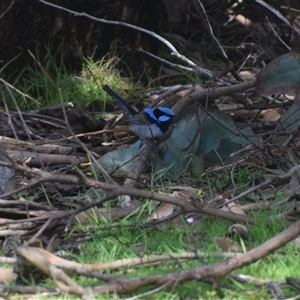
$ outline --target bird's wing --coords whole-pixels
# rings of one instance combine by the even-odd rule
[[[137,114],[127,119],[126,122],[130,124],[139,125],[149,125],[151,124],[144,114],[145,113],[141,113]]]

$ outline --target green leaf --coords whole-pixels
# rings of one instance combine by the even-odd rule
[[[201,156],[192,155],[191,166],[191,167],[193,171],[194,172],[199,175],[199,176],[203,174],[204,170],[204,158],[205,157]]]
[[[230,138],[230,141],[241,145],[247,145],[253,143],[255,144],[258,143],[258,139],[255,135],[251,127],[246,127],[240,130],[239,131],[235,129],[235,134],[231,140]]]
[[[278,57],[271,62],[261,71],[257,77],[257,86],[255,91],[254,96],[270,95],[277,94],[282,94],[296,92],[300,87],[300,67],[298,54],[292,52]]]
[[[200,121],[197,115],[197,109],[193,108],[194,109],[189,108],[189,113],[184,112],[180,117],[180,121],[175,125],[173,132],[171,136],[164,144],[160,145],[160,149],[158,152],[158,158],[157,156],[155,171],[157,172],[161,170],[168,170],[168,174],[174,178],[176,178],[182,174],[183,172],[187,170],[190,164],[193,153],[195,153],[199,143],[200,139]]]
[[[204,133],[201,133],[201,137],[196,154],[198,156],[205,155],[210,152],[218,149],[219,146],[221,141],[220,139],[217,139],[206,132],[202,132]]]
[[[140,153],[140,149],[137,147],[140,145],[140,141],[139,141],[133,145],[130,145],[129,147],[110,152],[102,156],[98,161],[102,167],[108,171],[113,171],[118,170],[122,172],[128,173],[131,170],[134,158]],[[97,169],[96,165],[93,165],[94,168]]]
[[[209,152],[205,157],[206,160],[211,163],[221,163],[225,160],[228,161],[228,158],[229,160],[231,154],[241,149],[241,145],[233,142],[230,140],[224,140],[220,142],[220,145],[218,149],[214,151]]]
[[[202,132],[206,134],[208,134],[212,137],[219,140],[232,138],[236,132],[235,125],[231,118],[230,118],[216,108],[214,107],[210,107],[206,110],[208,111],[208,116],[205,111],[200,108],[199,111],[199,115],[201,116],[205,116],[207,117],[202,117],[203,119],[201,123],[203,123],[202,128]]]
[[[235,152],[243,146],[252,142],[256,144],[257,140],[250,128],[246,128],[240,131],[235,128],[235,125],[231,118],[225,115],[214,107],[208,107],[208,113],[203,109],[196,107],[190,107],[179,116],[179,121],[175,124],[173,132],[170,138],[160,145],[157,150],[157,155],[155,159],[155,171],[162,176],[170,176],[173,178],[177,178],[190,168],[196,173],[202,174],[204,167],[204,160],[208,160],[211,162],[218,162],[229,157],[231,153]],[[104,168],[111,171],[117,169],[125,172],[129,172],[132,166],[133,160],[139,153],[139,147],[140,143],[136,143],[126,148],[108,153],[101,158],[99,162]]]
[[[275,142],[279,143],[283,143],[296,128],[299,127],[300,119],[300,103],[299,101],[295,101],[291,107],[286,111],[284,115],[280,120],[280,125],[277,130],[278,135],[275,139]],[[295,97],[298,98],[298,96]]]

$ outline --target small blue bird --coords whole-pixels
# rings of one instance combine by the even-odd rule
[[[171,135],[173,128],[173,123],[175,115],[172,110],[166,107],[148,108],[144,108],[142,112],[137,112],[130,106],[118,95],[107,85],[103,85],[102,87],[104,91],[108,93],[112,97],[120,104],[129,112],[130,116],[127,121],[131,126],[132,131],[137,135],[144,139],[149,139],[154,138],[160,141],[167,139]]]

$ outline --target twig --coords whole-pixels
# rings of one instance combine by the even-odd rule
[[[267,16],[265,17],[271,29],[275,35],[278,39],[283,45],[285,47],[290,51],[292,51],[292,50],[281,38],[277,33],[275,29],[273,27]]]
[[[205,77],[211,79],[213,78],[213,74],[209,71],[205,70],[200,67],[183,55],[179,53],[175,47],[168,41],[159,35],[152,31],[127,23],[119,21],[113,21],[94,17],[84,12],[80,13],[52,3],[43,0],[39,0],[39,2],[52,7],[68,12],[74,15],[75,16],[79,16],[88,18],[95,21],[105,23],[107,24],[118,25],[126,27],[143,32],[155,38],[164,44],[171,50],[171,54],[186,63],[193,68],[200,74]],[[225,85],[226,81],[228,85],[228,83],[227,79],[223,77],[222,81]]]
[[[223,48],[220,44],[218,40],[215,36],[211,25],[207,14],[205,9],[201,1],[202,0],[197,0],[197,1],[200,6],[203,13],[205,17],[205,22],[211,36],[214,42],[217,46],[221,54],[226,61],[229,61],[229,59],[226,53]]]
[[[67,212],[62,212],[52,217],[53,220],[68,217],[79,213],[92,207],[102,205],[103,203],[120,195],[128,195],[150,199],[152,199],[172,204],[179,207],[182,207],[186,213],[191,212],[205,213],[206,214],[244,223],[255,224],[255,219],[250,217],[207,207],[200,207],[192,202],[186,201],[186,199],[182,197],[174,197],[158,193],[120,185],[102,182],[84,177],[80,178],[74,175],[69,175],[57,173],[53,174],[39,169],[32,169],[27,166],[23,166],[15,163],[13,168],[17,171],[25,172],[40,177],[35,183],[49,182],[72,183],[70,184],[83,185],[112,191],[109,194],[101,199],[88,204],[83,207]],[[7,222],[0,222],[0,225],[26,222],[30,221],[26,219],[24,220],[19,220]],[[41,221],[49,218],[49,215],[39,217],[30,219],[32,221]]]
[[[66,125],[69,131],[72,135],[76,141],[82,148],[90,157],[97,167],[108,180],[112,183],[115,181],[111,178],[111,177],[106,171],[99,163],[94,157],[85,144],[80,141],[75,135],[75,134],[69,124],[67,116],[64,102],[62,93],[60,88],[58,88],[54,81],[52,79],[40,63],[29,49],[28,48],[28,52],[35,62],[46,76],[49,81],[51,84],[56,90],[59,96],[61,103],[61,107],[64,117]]]
[[[25,245],[29,245],[35,242],[38,237],[44,232],[51,223],[53,221],[52,218],[49,218],[35,234],[25,243]]]
[[[232,198],[227,202],[223,204],[218,206],[217,208],[219,208],[229,204],[230,203],[238,200],[249,194],[254,192],[258,190],[258,189],[262,189],[271,185],[273,185],[275,186],[280,183],[281,184],[288,181],[292,175],[300,170],[300,164],[297,165],[291,168],[284,174],[276,177],[272,179],[269,179],[265,181],[260,184],[253,187],[239,194],[239,195]]]
[[[233,191],[231,193],[232,196],[235,195],[238,187],[235,180],[234,175],[235,170],[238,164],[236,163],[238,162],[235,162],[230,170],[230,174],[231,182],[233,187]]]
[[[36,100],[30,96],[22,92],[10,84],[6,81],[4,79],[0,78],[0,82],[2,82],[4,86],[6,86],[10,88],[12,90],[18,93],[25,98],[27,98],[31,100],[37,104],[40,105],[40,103]]]
[[[285,300],[286,298],[283,293],[281,289],[280,288],[279,284],[277,282],[270,280],[267,285],[268,288],[273,297],[277,300]]]
[[[209,79],[213,79],[214,78],[214,74],[208,70],[203,68],[202,67],[200,73],[199,70],[196,68],[190,68],[182,65],[176,64],[158,56],[147,51],[141,48],[140,47],[137,51],[148,55],[165,64],[177,69],[185,71],[194,73],[201,76],[205,77]],[[228,79],[225,81],[221,78],[220,77],[220,82],[225,84],[227,84],[225,85],[237,83]]]
[[[270,11],[274,14],[286,24],[297,32],[298,35],[300,35],[300,29],[291,25],[288,19],[285,17],[277,10],[270,5],[265,2],[261,0],[253,0]]]
[[[15,4],[15,0],[12,0],[9,6],[0,16],[0,20],[9,12],[14,5]],[[1,68],[0,72],[0,74],[2,70]]]
[[[25,294],[43,294],[43,296],[56,296],[60,295],[60,292],[58,288],[48,288],[41,286],[34,285],[34,286],[14,285],[0,284],[0,289],[2,293],[7,292]]]
[[[166,283],[162,285],[157,288],[153,289],[149,291],[138,295],[133,297],[127,298],[122,298],[125,300],[138,300],[142,298],[140,297],[143,297],[151,295],[160,291],[166,287],[172,282],[166,282]]]
[[[118,292],[119,294],[131,292],[143,286],[156,284],[157,285],[162,285],[168,283],[172,287],[181,283],[193,280],[203,280],[207,278],[212,278],[216,284],[224,277],[231,272],[239,268],[241,268],[257,261],[269,255],[292,240],[300,234],[300,220],[274,237],[257,247],[244,254],[241,254],[221,262],[200,267],[196,267],[181,271],[167,274],[142,277],[123,278],[119,276],[117,279],[110,278],[111,280],[105,275],[108,280],[108,284],[95,287],[92,288],[93,292],[98,293],[106,293],[108,292],[113,293]],[[74,269],[78,263],[74,263],[68,262],[68,264],[62,263],[54,263],[55,266],[62,268]],[[103,276],[103,274],[99,274],[99,276]],[[50,255],[53,257],[50,253],[46,255]],[[90,266],[89,269],[93,267],[94,266]]]

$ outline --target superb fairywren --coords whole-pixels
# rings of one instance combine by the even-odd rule
[[[103,85],[102,87],[104,91],[108,93],[112,97],[120,104],[129,112],[130,116],[127,121],[131,126],[132,131],[137,135],[144,139],[149,139],[154,138],[160,141],[167,139],[171,135],[173,128],[173,123],[175,115],[172,110],[166,107],[148,108],[144,108],[142,112],[138,112],[129,105],[107,85]]]

